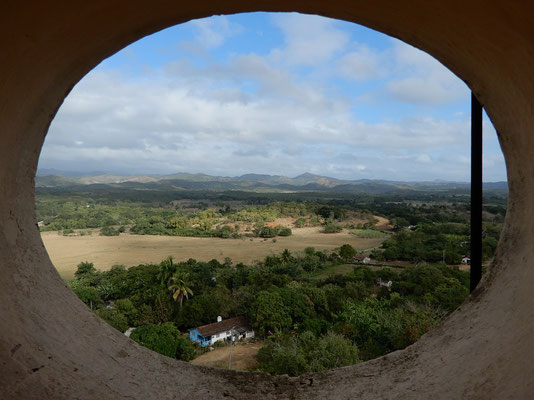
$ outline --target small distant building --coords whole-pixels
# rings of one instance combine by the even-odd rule
[[[470,257],[463,257],[461,262],[463,263],[461,264],[470,264],[471,262],[471,261]]]
[[[217,317],[217,322],[194,328],[189,331],[190,336],[190,340],[199,344],[202,346],[210,346],[219,341],[228,340],[236,341],[254,338],[255,334],[254,330],[250,326],[244,317],[237,317],[224,320],[220,317]]]
[[[381,287],[385,287],[390,288],[392,286],[393,282],[391,280],[387,281],[383,281],[380,277],[377,280],[377,285]]]
[[[37,227],[45,227],[46,225],[44,221],[39,221],[37,225],[39,226]]]
[[[354,262],[356,263],[360,263],[367,264],[371,262],[371,258],[366,256],[355,256],[353,259]]]

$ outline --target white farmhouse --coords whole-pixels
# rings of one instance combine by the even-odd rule
[[[250,326],[244,317],[237,317],[224,320],[219,315],[217,322],[202,326],[197,327],[190,330],[190,340],[198,343],[203,346],[210,346],[219,341],[228,340],[232,340],[234,341],[254,338],[255,334],[254,330]]]

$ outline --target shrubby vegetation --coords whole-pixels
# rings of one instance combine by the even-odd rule
[[[319,371],[368,359],[405,347],[414,342],[462,302],[468,294],[468,273],[442,265],[420,265],[396,271],[388,268],[375,271],[366,266],[354,266],[353,271],[344,275],[334,275],[321,279],[315,276],[327,267],[334,268],[343,258],[350,259],[356,251],[348,245],[344,245],[335,253],[325,253],[308,247],[303,254],[293,254],[287,250],[278,255],[271,255],[254,265],[233,264],[231,260],[202,262],[191,259],[185,262],[176,262],[170,257],[158,264],[139,265],[128,269],[116,265],[108,271],[96,271],[89,262],[80,263],[75,278],[68,283],[76,294],[110,325],[123,332],[129,327],[138,327],[132,334],[132,339],[162,354],[186,360],[193,358],[196,350],[187,337],[188,329],[215,321],[218,315],[225,317],[246,316],[259,337],[267,340],[259,356],[259,369],[270,373],[296,375],[306,372]],[[378,278],[394,281],[391,288],[379,287],[376,283]]]
[[[122,230],[123,233],[124,231],[124,227],[119,227],[119,229],[115,229],[114,227],[110,226],[104,226],[100,231],[100,235],[105,236],[119,236]]]
[[[395,292],[388,298],[368,298],[361,302],[347,301],[340,316],[340,329],[351,342],[358,346],[362,359],[368,360],[396,350],[402,349],[418,340],[420,336],[437,325],[441,317],[445,314],[445,310],[440,310],[439,304],[434,307],[428,305],[425,301],[413,303]],[[462,301],[467,295],[466,290],[462,293],[458,293],[457,301]]]
[[[374,250],[371,256],[378,260],[404,260],[414,262],[435,262],[442,261],[448,264],[461,264],[462,258],[470,253],[469,240],[469,228],[468,224],[452,223],[436,223],[434,224],[423,224],[416,227],[414,231],[408,230],[398,231],[382,244],[383,250]],[[484,259],[490,259],[494,254],[500,234],[500,229],[493,224],[485,223],[484,227],[483,250]]]
[[[353,364],[358,362],[358,347],[342,335],[330,332],[319,337],[308,331],[301,334],[289,335],[275,335],[268,339],[267,345],[260,349],[258,357],[262,370],[274,374],[287,374],[291,376],[295,376],[311,372],[317,372]]]
[[[386,233],[375,229],[371,229],[355,228],[357,229],[352,229],[351,232],[352,233],[358,237],[367,239],[370,238],[381,238],[386,237],[389,235]]]
[[[254,231],[254,236],[265,238],[273,238],[277,236],[290,236],[292,233],[291,229],[287,227],[277,226],[272,227],[270,226],[258,226]]]
[[[293,233],[289,227],[266,225],[281,217],[302,218],[301,226],[319,225],[322,221],[316,217],[315,211],[320,205],[313,203],[273,203],[257,206],[240,205],[240,209],[233,209],[227,204],[219,209],[215,206],[209,207],[203,202],[185,205],[151,203],[147,204],[137,202],[119,201],[115,202],[90,200],[74,198],[61,199],[44,197],[38,200],[36,205],[38,217],[46,225],[39,228],[43,231],[61,230],[65,236],[77,233],[74,229],[100,228],[100,236],[116,236],[126,231],[129,225],[129,232],[142,235],[159,235],[205,237],[240,238],[244,235],[266,238],[273,238],[277,236],[289,236]]]
[[[336,233],[341,232],[343,228],[339,225],[331,222],[329,222],[325,224],[322,230],[323,233]]]
[[[187,338],[183,337],[173,323],[169,322],[158,325],[150,324],[143,325],[134,330],[130,337],[140,344],[152,350],[164,355],[186,361],[192,360],[195,355],[195,350],[191,341]]]

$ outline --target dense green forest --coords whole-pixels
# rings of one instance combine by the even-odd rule
[[[447,264],[460,264],[463,257],[470,254],[469,237],[469,225],[460,223],[436,223],[432,224],[421,224],[412,231],[408,230],[398,231],[382,244],[381,249],[376,249],[371,252],[371,257],[377,261],[388,260],[403,260],[416,263],[421,261],[432,262],[442,261]],[[483,223],[483,259],[488,260],[492,258],[496,248],[500,234],[500,226],[492,223]]]
[[[255,265],[232,264],[231,260],[203,262],[192,261],[174,263],[170,257],[158,265],[140,265],[128,268],[116,265],[108,271],[96,271],[90,262],[79,264],[75,279],[67,283],[77,295],[102,318],[123,333],[128,327],[141,327],[132,334],[133,339],[165,355],[189,361],[201,350],[180,333],[197,326],[213,322],[220,315],[224,317],[246,316],[259,337],[267,341],[259,354],[259,369],[270,373],[295,375],[337,367],[372,358],[403,348],[414,342],[460,304],[468,294],[468,273],[443,265],[420,265],[397,270],[386,268],[375,270],[358,264],[349,274],[334,274],[321,280],[316,274],[328,266],[335,271],[335,266],[350,261],[351,253],[345,244],[344,250],[327,254],[308,247],[303,254],[295,255],[288,251],[268,257]],[[390,288],[377,286],[377,278],[394,282]],[[113,308],[106,307],[112,301]]]

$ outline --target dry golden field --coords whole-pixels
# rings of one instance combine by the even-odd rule
[[[122,264],[128,267],[145,263],[158,263],[171,254],[177,262],[191,258],[203,261],[208,261],[215,258],[222,262],[225,257],[230,257],[234,263],[241,262],[249,264],[268,255],[281,253],[286,248],[293,252],[303,251],[307,247],[311,246],[319,250],[331,250],[346,243],[360,250],[369,249],[380,245],[384,238],[362,239],[345,231],[334,234],[324,234],[319,232],[320,228],[293,228],[293,236],[277,238],[276,242],[259,238],[232,239],[159,236],[121,234],[114,237],[100,236],[95,231],[92,236],[63,236],[55,232],[43,232],[41,236],[52,261],[63,278],[68,279],[72,278],[77,265],[83,261],[92,261],[97,269],[108,269],[115,264]]]

